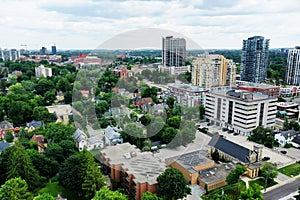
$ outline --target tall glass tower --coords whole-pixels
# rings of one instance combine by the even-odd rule
[[[174,66],[176,67],[185,66],[186,58],[186,40],[183,38],[175,38],[172,36],[162,37],[162,56],[163,66]]]
[[[255,36],[247,39],[248,40],[243,40],[243,44],[241,60],[241,80],[244,81],[259,83],[265,82],[266,76],[266,71],[268,66],[269,46],[269,39],[265,39],[264,37],[260,36]]]
[[[297,46],[293,49],[289,50],[287,61],[286,75],[286,79],[285,82],[290,85],[300,85],[300,47],[298,46]]]

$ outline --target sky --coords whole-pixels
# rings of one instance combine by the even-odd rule
[[[135,45],[135,48],[151,47],[160,49],[161,43],[161,37],[168,35],[173,32],[188,38],[199,47],[206,49],[242,49],[242,40],[255,35],[260,35],[270,39],[270,48],[293,47],[300,44],[300,5],[299,0],[152,0],[53,0],[1,0],[0,13],[0,48],[22,48],[25,43],[28,49],[40,49],[43,45],[49,49],[55,44],[58,49],[92,49],[104,47],[108,42],[115,41],[114,48],[118,47],[118,40],[126,44],[128,48],[133,48],[129,45],[133,40],[127,41],[125,35],[136,39],[136,44],[143,40],[153,40],[159,39],[151,45],[143,43]]]

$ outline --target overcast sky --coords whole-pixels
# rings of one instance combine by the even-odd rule
[[[261,35],[270,39],[270,48],[293,47],[300,44],[300,5],[299,0],[159,0],[153,1],[139,0],[42,0],[1,0],[0,9],[0,48],[21,48],[20,44],[27,44],[29,49],[38,49],[42,46],[49,48],[55,43],[58,49],[93,49],[117,35],[138,29],[155,28],[161,30],[169,30],[180,33],[191,39],[201,47],[205,49],[215,48],[220,49],[240,49],[242,45],[242,40],[255,35]],[[140,37],[144,39],[145,35]]]

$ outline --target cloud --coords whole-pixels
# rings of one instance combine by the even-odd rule
[[[273,0],[233,0],[229,1],[213,0],[157,0],[153,1],[139,0],[51,0],[30,0],[26,1],[18,0],[3,1],[0,8],[0,22],[1,30],[0,35],[1,39],[0,48],[11,47],[17,48],[21,43],[27,43],[30,48],[38,48],[55,42],[60,48],[95,48],[105,41],[121,33],[138,29],[152,28],[167,29],[181,33],[191,38],[204,48],[241,48],[242,40],[255,35],[261,35],[271,39],[271,47],[291,47],[297,45],[300,29],[299,13],[300,5],[297,0],[287,0],[283,1]]]

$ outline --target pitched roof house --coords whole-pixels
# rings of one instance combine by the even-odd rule
[[[33,135],[31,139],[31,141],[36,142],[38,145],[38,151],[40,154],[44,153],[45,149],[46,149],[47,145],[48,144],[44,143],[44,135]]]
[[[10,146],[11,145],[7,142],[0,142],[0,153],[4,150]]]
[[[299,134],[295,133],[297,132],[293,130],[286,130],[288,131],[283,131],[277,134],[275,134],[274,138],[283,148],[287,143],[291,143],[294,138]]]

